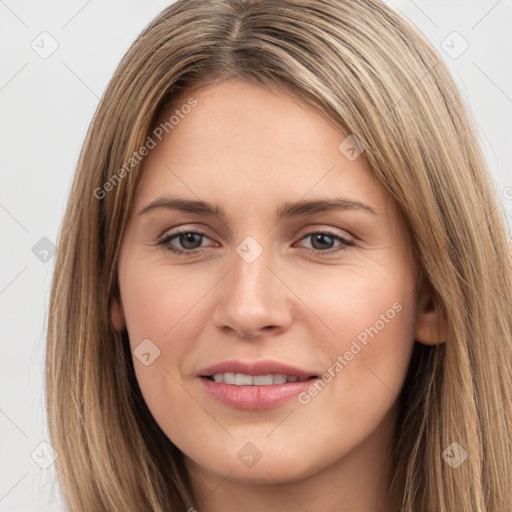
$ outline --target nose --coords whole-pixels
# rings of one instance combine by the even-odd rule
[[[248,263],[234,251],[232,271],[223,280],[223,285],[219,292],[218,301],[213,316],[213,320],[216,326],[227,334],[236,333],[241,339],[255,339],[271,333],[275,334],[285,331],[291,325],[293,318],[293,305],[292,300],[293,294],[279,275],[279,267],[272,257],[270,250],[265,249],[255,261]]]

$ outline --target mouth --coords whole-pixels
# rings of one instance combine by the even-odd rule
[[[201,376],[200,380],[207,395],[219,403],[232,409],[247,410],[257,410],[277,408],[290,402],[302,393],[307,392],[308,388],[317,380],[317,376],[303,377],[282,374],[252,375],[228,372]]]
[[[240,373],[226,372],[224,373],[217,373],[212,375],[202,376],[205,378],[215,383],[239,386],[267,386],[291,383],[303,382],[318,378],[316,375],[308,377],[301,377],[294,375],[277,374],[255,375],[251,375]]]
[[[198,371],[198,376],[204,390],[209,397],[225,406],[236,409],[250,409],[255,410],[276,408],[289,402],[308,389],[318,377],[318,371],[290,365],[284,362],[275,360],[249,360],[233,359],[233,360],[221,362]]]

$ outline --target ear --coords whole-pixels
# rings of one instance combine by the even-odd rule
[[[430,285],[425,282],[422,282],[418,296],[416,315],[415,340],[425,345],[436,345],[446,342],[447,332],[447,322],[444,311],[437,309],[436,310],[434,296]]]
[[[122,308],[119,301],[117,299],[113,299],[111,306],[110,314],[112,323],[116,331],[122,331],[124,328],[124,318]]]

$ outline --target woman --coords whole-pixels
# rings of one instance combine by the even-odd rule
[[[61,486],[71,511],[112,510],[219,510],[454,511],[508,512],[512,506],[512,313],[512,268],[509,236],[469,114],[440,56],[409,22],[379,1],[179,1],[164,10],[140,35],[120,63],[95,114],[80,157],[60,237],[51,298],[47,358],[47,402],[50,432]]]

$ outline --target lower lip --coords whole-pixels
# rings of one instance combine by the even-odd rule
[[[299,382],[270,385],[262,385],[242,386],[215,382],[205,377],[200,377],[207,392],[214,398],[220,402],[233,408],[254,410],[257,409],[267,409],[277,407],[288,402],[302,392],[306,391],[317,379],[314,378]]]

